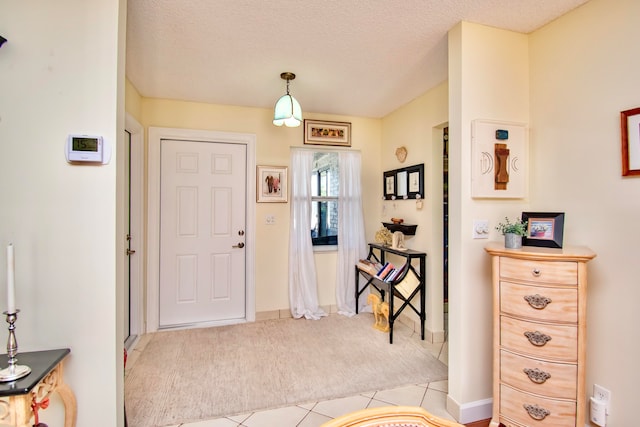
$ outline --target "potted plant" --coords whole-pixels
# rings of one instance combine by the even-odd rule
[[[515,222],[511,222],[508,217],[505,217],[505,223],[500,222],[495,228],[502,233],[505,237],[505,248],[517,249],[522,247],[522,237],[526,235],[527,231],[527,221],[516,218]]]

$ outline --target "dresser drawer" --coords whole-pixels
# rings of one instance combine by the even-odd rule
[[[504,385],[500,385],[500,416],[525,426],[568,427],[576,427],[576,403],[571,401],[549,399],[536,396],[516,390]]]
[[[554,287],[532,286],[514,283],[506,281],[500,281],[500,309],[503,313],[530,318],[543,321],[555,321],[569,323],[577,323],[578,317],[578,294],[577,287],[563,288]]]
[[[559,325],[525,321],[512,318],[508,316],[500,316],[500,345],[506,349],[540,358],[571,362],[577,362],[577,326],[569,325]]]
[[[577,262],[534,261],[500,257],[500,277],[503,279],[509,279],[529,281],[539,283],[543,283],[573,285],[577,285]]]
[[[500,363],[500,380],[521,390],[552,398],[577,399],[577,364],[547,362],[517,355],[507,351],[501,350]]]

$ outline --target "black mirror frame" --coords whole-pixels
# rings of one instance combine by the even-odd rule
[[[425,197],[424,192],[424,164],[420,164],[416,165],[406,167],[383,172],[383,199],[388,200],[420,199]],[[398,187],[397,182],[399,172],[407,172],[406,177],[407,183],[406,181],[407,195],[404,197],[399,197],[397,194]],[[411,185],[411,179],[413,174],[418,173],[418,182]],[[416,183],[418,187],[417,191],[411,191],[412,187],[414,190]]]

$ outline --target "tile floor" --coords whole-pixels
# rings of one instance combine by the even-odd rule
[[[179,424],[171,427],[318,427],[328,420],[347,413],[366,408],[385,406],[421,406],[434,415],[451,420],[455,420],[445,409],[448,383],[446,380],[424,384],[413,384],[393,389],[361,394],[349,397],[332,400],[314,402],[292,406],[190,423]],[[433,344],[423,341],[424,345],[433,355],[447,365],[448,359],[448,343]],[[130,357],[135,358],[144,347],[144,343],[138,343]]]

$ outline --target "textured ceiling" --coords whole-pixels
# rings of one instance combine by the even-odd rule
[[[529,33],[588,0],[243,0],[128,0],[126,75],[143,96],[242,106],[271,108],[287,87],[280,72],[291,71],[297,75],[289,90],[301,103],[303,111],[369,117],[382,117],[447,79],[447,32],[462,20],[525,33]]]

